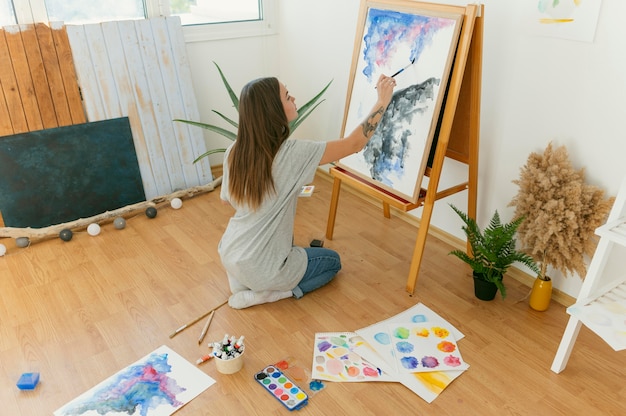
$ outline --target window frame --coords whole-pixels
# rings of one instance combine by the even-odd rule
[[[270,35],[277,33],[278,8],[278,0],[262,0],[262,15],[261,20],[212,23],[183,26],[183,31],[186,42],[193,42],[223,39]],[[17,24],[26,24],[38,22],[48,22],[45,0],[13,0]],[[169,0],[144,0],[147,18],[170,15]]]
[[[249,37],[271,35],[277,33],[278,10],[277,11],[278,0],[262,0],[261,20],[229,22],[211,23],[196,25],[183,25],[183,31],[186,42],[196,42],[201,41]],[[146,0],[146,2],[151,1],[160,1],[158,0]],[[167,5],[169,7],[169,1]]]

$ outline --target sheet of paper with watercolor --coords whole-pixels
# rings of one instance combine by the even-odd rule
[[[393,348],[389,334],[388,325],[397,322],[418,324],[426,322],[438,322],[447,327],[456,341],[461,340],[464,336],[460,331],[444,319],[422,303],[419,303],[414,306],[396,315],[372,325],[355,331],[358,335],[362,336],[365,341],[382,357],[391,368],[396,368],[396,360]]]
[[[54,412],[54,416],[71,416],[86,415],[112,416],[116,415],[161,416],[171,415],[213,384],[216,381],[166,346],[161,346],[156,350],[102,382]]]
[[[606,303],[594,302],[583,306],[573,305],[568,308],[567,312],[581,320],[585,325],[599,336],[616,351],[620,351],[626,349],[626,300],[620,300]]]
[[[326,333],[316,333],[314,347],[312,371],[312,378],[330,381],[343,382],[388,381],[396,381],[394,379],[371,363],[364,359],[354,351],[357,346],[365,344],[363,338],[352,332],[330,332]]]
[[[395,360],[392,347],[388,341],[387,324],[400,321],[418,323],[431,321],[444,322],[450,327],[456,341],[461,340],[464,336],[461,332],[421,302],[414,306],[392,317],[354,332],[362,336],[368,346],[360,345],[356,347],[355,351],[367,360],[392,376],[399,382],[426,401],[430,403],[454,380],[466,370],[456,370],[415,373],[405,373],[395,372]]]
[[[395,367],[382,358],[379,353],[374,350],[369,343],[365,342],[357,347],[355,351],[372,364],[376,364],[384,372],[392,377],[395,381],[400,383],[429,403],[430,403],[455,379],[462,374],[464,370],[423,372],[419,373],[394,373]]]
[[[455,370],[462,370],[467,368],[461,357],[458,347],[450,328],[443,321],[433,321],[417,323],[392,323],[387,326],[390,343],[392,347],[397,371],[402,372],[425,372]]]

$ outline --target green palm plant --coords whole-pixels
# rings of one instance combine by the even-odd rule
[[[503,276],[511,265],[516,262],[522,263],[538,274],[539,269],[532,256],[517,250],[515,235],[524,218],[520,217],[509,223],[502,223],[497,209],[483,232],[473,219],[453,205],[449,205],[465,223],[462,228],[469,244],[470,253],[460,250],[454,250],[449,253],[457,257],[469,265],[472,269],[475,277],[495,284],[504,299],[506,295],[506,289],[503,283]]]
[[[235,142],[237,135],[236,130],[238,127],[238,123],[220,112],[216,110],[211,110],[216,114],[233,127],[235,128],[235,132],[223,128],[216,125],[199,122],[190,120],[176,119],[174,121],[190,124],[219,134]],[[298,117],[294,120],[290,122],[290,132],[293,133],[296,129],[324,100],[319,100],[332,83],[332,79],[318,94],[298,109]],[[239,101],[238,97],[234,92],[218,64],[213,62],[219,73],[222,81],[227,91],[234,108],[238,111],[239,107]],[[209,150],[197,157],[194,161],[194,164],[203,158],[216,153],[225,152],[226,148],[219,148]]]

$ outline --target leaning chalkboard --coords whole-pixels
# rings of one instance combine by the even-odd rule
[[[88,217],[146,200],[128,117],[56,128],[8,136],[0,137],[0,210],[6,227],[28,227],[39,228]]]

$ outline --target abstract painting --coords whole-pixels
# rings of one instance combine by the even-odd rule
[[[160,348],[99,384],[54,412],[54,416],[104,415],[111,416],[115,415],[162,416],[170,415],[190,401],[213,384],[216,381],[172,350],[165,346]]]
[[[146,200],[143,184],[128,116],[101,121],[84,123],[5,136],[0,139],[0,209],[7,227],[40,228],[90,217]]]
[[[386,374],[379,368],[365,360],[358,354],[354,352],[355,348],[364,344],[364,339],[355,333],[345,332],[343,333],[316,333],[315,339],[312,377],[318,379],[330,381],[343,382],[386,381],[395,381],[393,378]]]
[[[533,34],[541,36],[558,38],[577,41],[593,42],[595,35],[597,24],[601,6],[601,0],[539,0],[536,2],[528,3],[528,7],[535,9],[529,10],[530,20],[530,30]]]
[[[378,2],[363,1],[361,13],[363,20],[358,28],[342,134],[348,134],[366,118],[377,99],[376,82],[381,74],[392,76],[395,72],[396,87],[393,97],[373,136],[362,151],[339,160],[337,165],[382,188],[401,199],[416,202],[418,198],[446,89],[454,55],[459,38],[462,14],[443,12],[432,8],[420,9],[420,3],[408,1]]]

